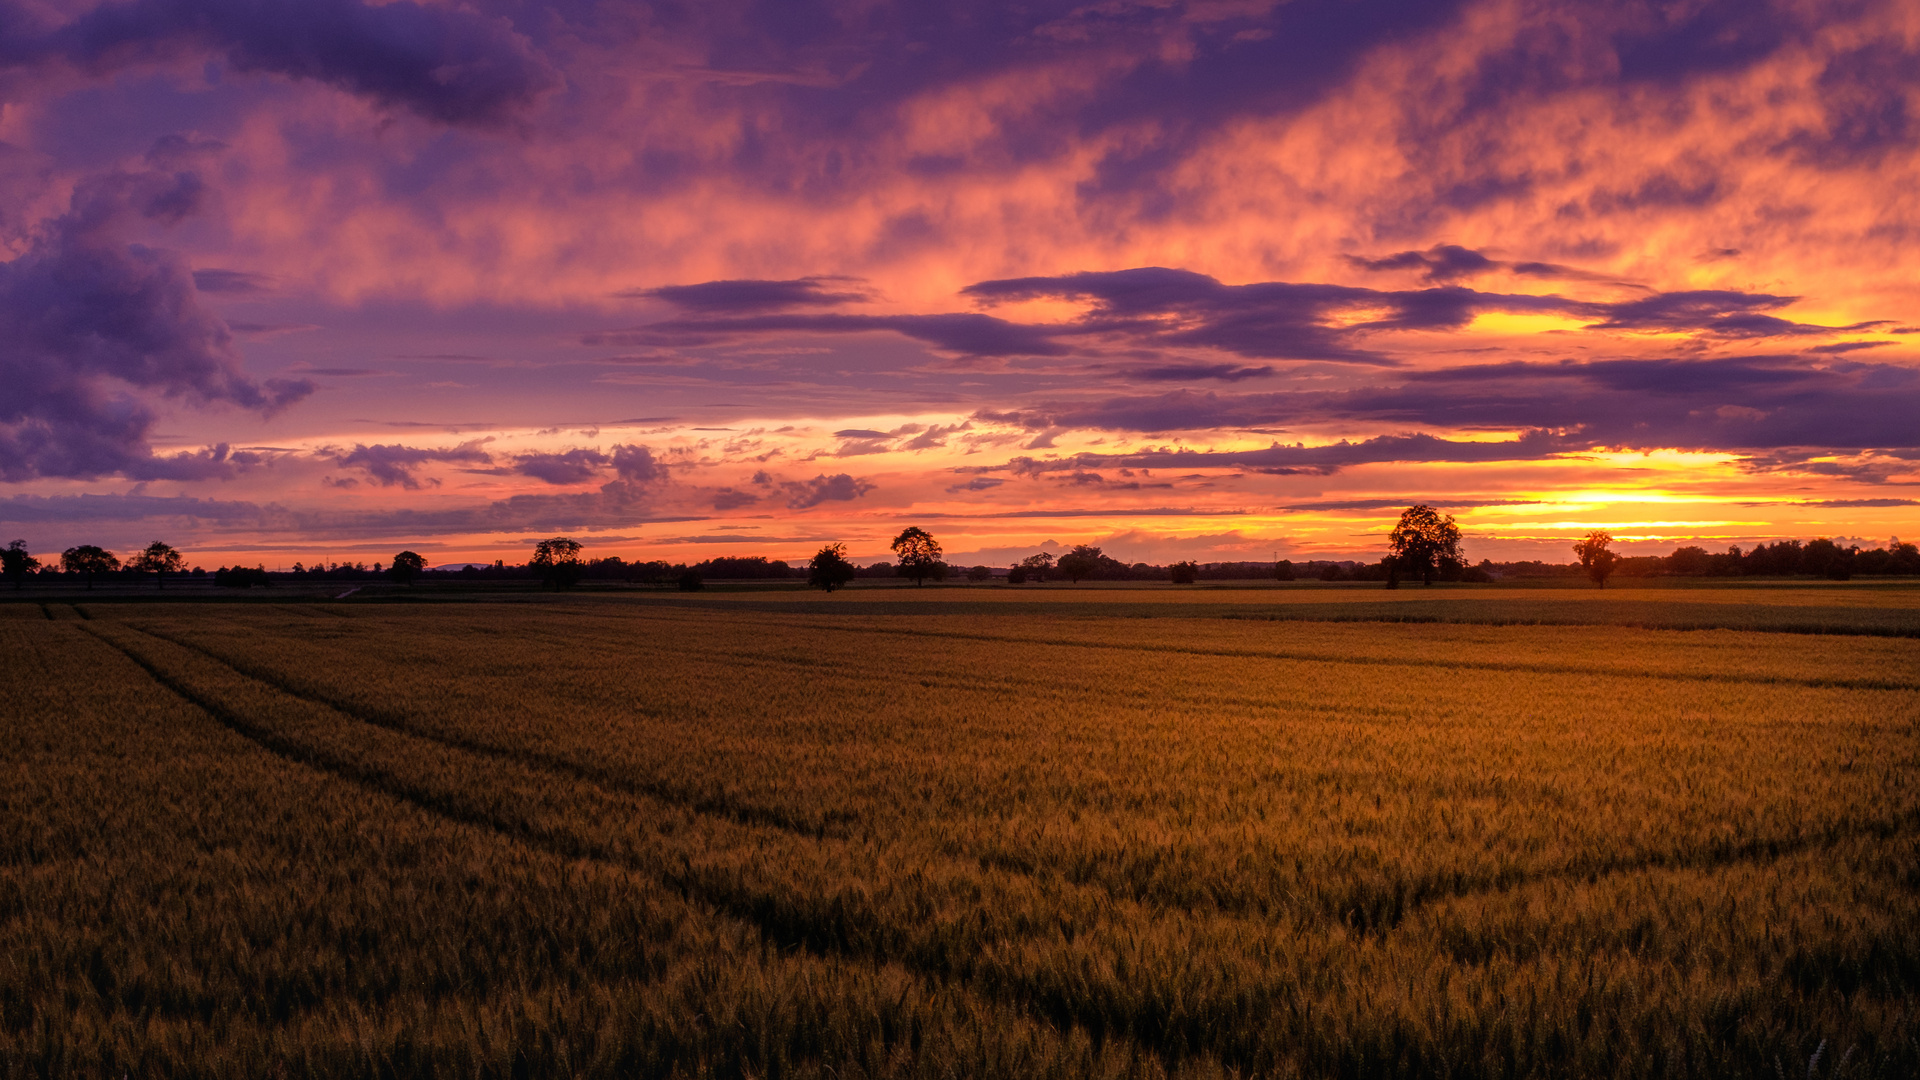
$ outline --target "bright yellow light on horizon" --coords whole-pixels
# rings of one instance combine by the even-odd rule
[[[1511,336],[1527,335],[1559,331],[1578,331],[1586,325],[1588,321],[1561,314],[1486,312],[1476,316],[1467,328],[1467,332],[1473,332]]]

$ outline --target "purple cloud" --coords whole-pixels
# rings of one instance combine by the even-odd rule
[[[1258,429],[1283,424],[1356,422],[1460,430],[1530,430],[1535,433],[1510,443],[1455,443],[1419,433],[1330,447],[1281,447],[1208,458],[1217,464],[1276,469],[1334,469],[1373,460],[1467,461],[1537,456],[1598,447],[1754,451],[1801,447],[1900,451],[1920,447],[1920,373],[1902,365],[1831,361],[1817,366],[1791,356],[1710,360],[1614,360],[1585,363],[1502,363],[1398,374],[1392,382],[1346,390],[1230,394],[1184,390],[1158,395],[1124,395],[978,412],[976,418],[1042,432],[1065,428],[1152,432]],[[1081,456],[1070,460],[1084,466],[1110,464],[1169,467],[1170,460],[1133,455]]]
[[[645,297],[665,300],[683,309],[706,314],[755,312],[802,307],[829,307],[872,299],[872,293],[861,286],[861,279],[837,276],[814,276],[793,280],[724,280],[691,285],[667,286],[618,294],[625,297]]]
[[[138,222],[169,223],[192,213],[203,189],[194,173],[111,173],[84,181],[75,189],[68,212],[51,223],[22,255],[0,267],[0,387],[0,479],[18,481],[40,476],[87,478],[116,474],[138,479],[190,479],[231,475],[235,464],[223,450],[156,457],[147,439],[155,418],[150,405],[129,390],[148,391],[200,405],[229,404],[271,415],[313,392],[309,380],[252,380],[243,374],[226,324],[200,305],[191,272],[178,255],[125,240]]]
[[[848,474],[843,473],[832,476],[820,475],[811,480],[785,482],[781,486],[787,495],[787,506],[792,509],[807,509],[832,501],[853,501],[863,496],[876,486],[869,481],[855,478]]]
[[[514,460],[513,471],[542,480],[552,485],[571,485],[593,480],[610,461],[610,457],[592,449],[574,449],[562,452],[518,455]]]
[[[482,448],[486,440],[473,440],[450,448],[424,448],[393,444],[357,445],[350,451],[336,451],[323,455],[340,466],[360,469],[383,486],[399,486],[413,490],[421,486],[415,475],[416,470],[429,463],[448,463],[490,465],[493,457]]]
[[[237,71],[270,73],[324,83],[392,108],[403,108],[448,124],[498,124],[558,83],[557,73],[508,22],[455,7],[415,3],[411,0],[376,5],[356,0],[306,0],[292,4],[258,0],[119,0],[99,5],[63,25],[16,37],[8,58],[15,64],[56,59],[101,75],[134,65],[164,61],[195,52],[221,57]],[[23,30],[26,20],[15,14],[12,21]]]

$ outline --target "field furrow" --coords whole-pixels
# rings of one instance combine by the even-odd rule
[[[320,754],[365,783],[561,853],[615,862],[759,926],[774,938],[832,955],[901,961],[916,971],[1100,1040],[1118,1034],[1171,1061],[1215,1059],[1242,1069],[1342,1069],[1340,1064],[1485,1050],[1497,1022],[1485,1008],[1526,986],[1558,996],[1536,1026],[1547,1041],[1509,1052],[1502,1070],[1537,1061],[1579,1015],[1682,1016],[1702,963],[1683,936],[1661,932],[1683,914],[1659,881],[1739,879],[1740,903],[1790,924],[1798,911],[1740,866],[1790,864],[1812,876],[1823,857],[1889,867],[1910,847],[1911,791],[1888,800],[1882,770],[1830,789],[1860,793],[1810,821],[1797,809],[1751,814],[1743,829],[1653,835],[1615,852],[1563,833],[1520,844],[1532,862],[1487,864],[1479,855],[1496,817],[1532,798],[1518,774],[1417,778],[1387,759],[1327,771],[1327,748],[1309,750],[1323,769],[1289,776],[1268,750],[1250,785],[1214,768],[1213,799],[1060,798],[1093,777],[1163,788],[1173,774],[1128,774],[1133,754],[1178,762],[1193,735],[1330,726],[1336,743],[1397,740],[1392,724],[1282,707],[1223,726],[1202,716],[1095,694],[1084,711],[1043,707],[1038,721],[1010,727],[968,688],[904,683],[856,694],[835,657],[860,653],[860,642],[812,636],[824,697],[772,686],[730,717],[715,713],[711,691],[727,665],[707,664],[698,628],[677,628],[686,694],[634,709],[647,682],[612,681],[603,626],[575,625],[583,650],[558,628],[537,660],[572,658],[531,696],[497,701],[480,666],[411,661],[448,638],[445,626],[388,651],[260,634],[256,626],[214,638],[141,615],[140,624],[165,636],[119,639],[178,679],[191,672],[304,755]],[[629,769],[642,730],[670,736],[654,749],[684,770],[860,758],[896,785],[893,803],[859,799],[845,768],[788,777],[797,799],[859,808],[845,832],[773,830],[590,777]],[[1568,888],[1623,900],[1576,934],[1549,918],[1507,951],[1460,927],[1462,904],[1555,895]],[[1843,714],[1887,692],[1752,687],[1739,692],[1787,697],[1743,730],[1882,741],[1912,727],[1898,711],[1866,723],[1790,719],[1812,701]],[[1067,774],[969,772],[1016,751],[1026,759],[1079,731],[1124,731],[1146,743],[1124,759],[1085,759],[1086,741],[1060,743]],[[1400,840],[1367,832],[1425,803],[1438,810],[1428,835],[1461,853],[1434,866],[1382,855]],[[334,694],[343,671],[427,708],[392,728],[368,724]],[[1717,978],[1750,979],[1808,967],[1790,941],[1758,938],[1751,953],[1711,958]],[[945,752],[945,766],[993,789],[956,802],[919,786]],[[1744,1019],[1830,1010],[1831,987],[1812,983]],[[931,715],[879,741],[846,730],[842,716],[912,715],[910,704]],[[1082,807],[1022,836],[1024,812],[982,815],[990,801],[1016,795],[1015,804]],[[1898,875],[1863,874],[1844,911],[1899,897]],[[1541,820],[1608,806],[1575,789],[1553,786]],[[1021,654],[1025,665],[1071,677],[1086,649]],[[1862,1000],[1898,990],[1905,961],[1873,962]],[[1662,719],[1646,752],[1669,758],[1683,715]],[[1646,896],[1655,896],[1652,930],[1615,925]],[[1571,1044],[1588,1054],[1623,1030],[1587,1026]],[[1260,811],[1212,821],[1247,793],[1267,798]],[[1347,822],[1345,834],[1315,839],[1298,819]],[[1402,712],[1400,722],[1436,735],[1431,707]],[[353,647],[363,659],[358,671],[341,666],[331,650]],[[744,758],[737,734],[765,732]],[[303,650],[310,663],[291,677],[286,661]],[[627,653],[648,659],[666,647],[656,641]],[[916,663],[971,662],[941,651]],[[601,717],[598,727],[579,729],[582,711]],[[350,634],[381,632],[360,616]],[[1561,696],[1593,695],[1582,683]]]
[[[37,647],[0,633],[10,655],[56,678],[0,690],[15,738],[4,758],[11,779],[0,807],[15,828],[0,833],[0,953],[11,976],[0,982],[0,1060],[10,1071],[236,1077],[303,1071],[338,1075],[695,1074],[839,1076],[852,1064],[869,1076],[925,1075],[937,1061],[980,1075],[1159,1075],[1159,1062],[1077,1036],[1063,1038],[1006,1010],[932,988],[893,965],[848,964],[775,950],[749,926],[694,908],[639,876],[564,859],[415,813],[406,803],[261,754],[143,675],[128,656],[74,629]],[[161,755],[167,769],[109,779],[98,770],[117,760]],[[220,799],[197,807],[193,796],[212,788]]]

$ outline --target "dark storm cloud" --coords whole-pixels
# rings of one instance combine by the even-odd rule
[[[872,293],[861,286],[860,279],[834,276],[815,276],[791,280],[727,280],[633,291],[619,295],[661,299],[687,310],[705,314],[757,312],[802,307],[829,307],[871,299]]]
[[[0,479],[18,481],[40,476],[87,478],[117,474],[137,479],[192,479],[231,475],[238,460],[218,451],[156,457],[148,441],[155,414],[136,389],[197,404],[229,404],[271,415],[313,391],[307,380],[255,382],[242,374],[227,325],[200,305],[191,271],[171,252],[127,242],[127,236],[142,220],[165,224],[193,213],[203,187],[193,173],[117,173],[85,180],[75,188],[68,212],[48,225],[22,256],[0,265]]]
[[[379,5],[353,0],[302,0],[297,4],[262,0],[121,0],[102,4],[60,26],[39,27],[11,3],[0,14],[0,25],[9,25],[11,46],[0,59],[15,64],[59,60],[101,75],[141,63],[167,61],[196,52],[218,56],[238,71],[271,73],[324,83],[393,108],[403,108],[449,124],[489,124],[502,122],[558,82],[557,73],[508,22],[451,6],[421,4],[406,0]]]

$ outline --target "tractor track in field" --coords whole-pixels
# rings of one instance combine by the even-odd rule
[[[1560,663],[1414,657],[1380,657],[1295,650],[1169,645],[916,628],[851,624],[846,622],[788,621],[777,618],[780,613],[751,608],[749,614],[763,617],[756,624],[781,628],[924,639],[1147,653],[1171,655],[1371,667],[1394,667],[1552,676],[1578,676],[1640,680],[1898,692],[1920,692],[1920,681],[1868,678],[1841,678],[1705,671],[1653,671]],[[605,613],[618,621],[696,622],[700,619],[667,619],[657,612]],[[681,611],[708,611],[691,603],[659,602]],[[1289,622],[1366,622],[1375,620],[1281,620]],[[1219,616],[1223,619],[1266,620],[1251,616]],[[1724,627],[1698,627],[1736,632],[1756,632]],[[1447,623],[1451,625],[1504,625],[1476,623]],[[1574,627],[1592,624],[1565,624]]]
[[[263,726],[177,678],[95,625],[79,628],[128,659],[166,689],[270,753],[404,801],[444,818],[567,858],[595,861],[656,880],[689,900],[754,925],[772,941],[822,955],[848,956],[868,963],[893,964],[954,989],[1004,1003],[1063,1033],[1080,1028],[1123,1039],[1170,1062],[1198,1055],[1235,1067],[1254,1064],[1235,1048],[1210,1041],[1204,1021],[1163,1014],[1158,1008],[1088,997],[1076,986],[972,967],[973,959],[949,940],[913,937],[915,930],[867,922],[857,896],[850,907],[845,896],[785,896],[684,859],[684,869],[672,868],[670,854],[652,866],[629,853],[571,832],[479,808],[383,767],[313,746]],[[1386,918],[1345,920],[1358,930],[1388,931],[1419,904],[1561,876],[1588,876],[1646,867],[1713,866],[1776,856],[1818,845],[1807,838],[1795,843],[1754,843],[1712,852],[1704,859],[1617,860],[1613,866],[1580,866],[1407,899],[1415,903],[1380,913]],[[326,702],[297,696],[267,680],[257,678],[212,655],[130,626],[121,628],[204,658],[251,682],[353,720],[358,719]],[[468,750],[403,730],[384,729],[399,738],[484,758],[497,757],[513,768],[534,774],[555,772],[493,748]],[[908,939],[886,942],[887,934]],[[1895,836],[1906,822],[1891,826]]]
[[[985,994],[951,963],[928,962],[926,957],[907,958],[860,945],[846,927],[812,917],[775,897],[750,889],[728,889],[702,880],[689,863],[683,873],[665,872],[561,831],[509,822],[423,789],[388,770],[343,759],[262,727],[163,671],[158,665],[92,627],[82,629],[141,669],[158,685],[270,754],[399,800],[454,823],[481,830],[562,858],[594,862],[653,880],[687,900],[753,926],[778,946],[803,949],[819,957],[839,956],[882,965],[894,965],[918,978],[949,986],[956,993],[999,1001],[1065,1037],[1079,1026],[1099,1032],[1099,1039],[1129,1042],[1169,1063],[1216,1056],[1172,1031],[1156,1041],[1115,1026],[1116,1018],[1077,1007],[1063,988],[1008,992],[1002,979],[1000,994]],[[433,742],[398,730],[397,735]],[[226,665],[246,679],[253,677]]]
[[[776,810],[705,797],[666,784],[652,783],[594,768],[560,755],[515,749],[426,729],[334,698],[293,687],[271,670],[231,659],[196,642],[156,630],[119,623],[126,628],[182,647],[291,697],[328,708],[357,721],[399,734],[485,757],[522,764],[631,795],[645,797],[743,825],[769,827],[817,840],[844,834],[834,826],[844,824],[844,818],[811,823]]]
[[[1142,643],[1118,643],[1026,636],[820,623],[769,624],[801,629],[1004,644],[1048,646],[1229,658],[1383,667],[1410,667],[1522,674],[1595,676],[1599,677],[1835,689],[1890,691],[1920,691],[1920,683],[1878,679],[1811,678],[1714,672],[1651,672],[1576,665],[1430,658],[1374,657],[1260,649],[1202,648]]]
[[[1321,924],[1339,923],[1362,934],[1390,933],[1421,908],[1447,901],[1552,882],[1648,871],[1710,870],[1745,862],[1770,861],[1860,838],[1889,840],[1920,828],[1920,810],[1889,819],[1836,823],[1822,830],[1791,836],[1703,843],[1666,851],[1646,851],[1575,860],[1548,868],[1428,876],[1399,882],[1390,888],[1367,890],[1336,906],[1313,905],[1312,917]],[[186,649],[290,697],[327,708],[355,720],[408,737],[650,799],[745,826],[773,828],[808,840],[845,839],[851,815],[825,823],[797,821],[780,812],[694,796],[668,785],[646,783],[593,768],[561,756],[507,748],[427,730],[328,697],[289,686],[271,671],[240,663],[192,641],[146,628],[115,624]],[[936,843],[929,848],[946,858],[1033,879],[1054,878],[1130,903],[1170,905],[1195,914],[1203,907],[1233,918],[1269,922],[1287,913],[1276,913],[1263,897],[1171,896],[1126,891],[1099,875],[1079,875],[1046,865],[1045,861],[971,849],[951,843]]]

